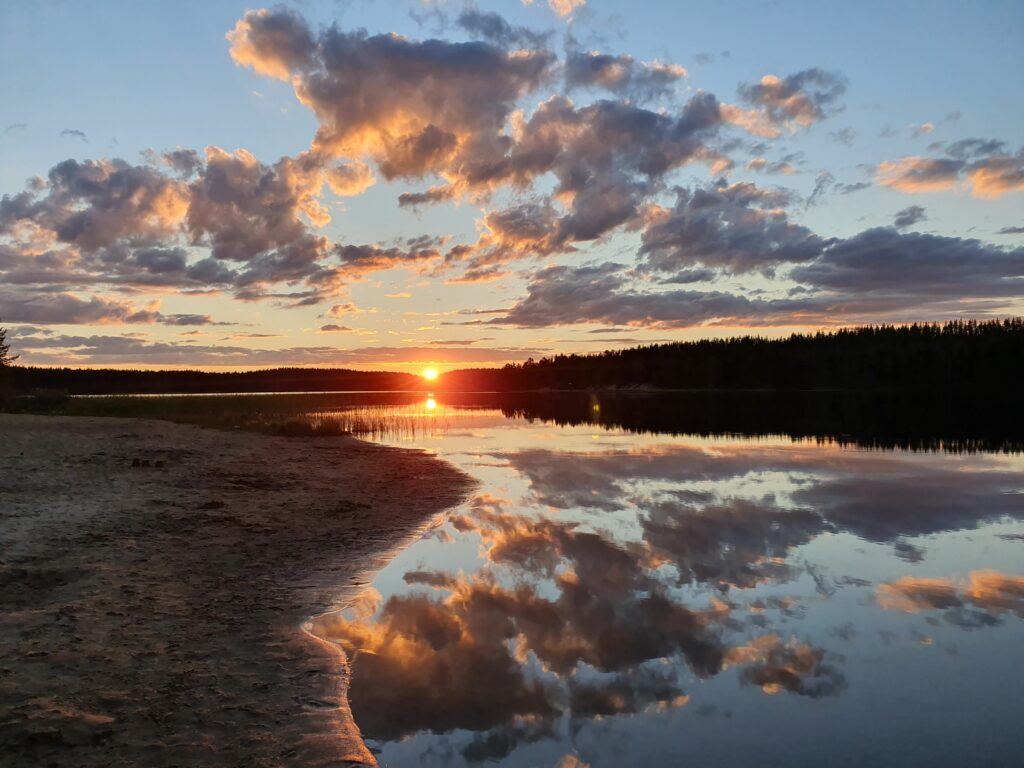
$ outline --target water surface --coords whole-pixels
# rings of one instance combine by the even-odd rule
[[[421,537],[382,569],[352,609],[320,619],[316,632],[342,645],[352,662],[351,707],[357,724],[382,765],[622,766],[627,765],[1021,765],[1024,707],[1024,458],[992,432],[963,425],[933,434],[897,425],[863,435],[800,424],[787,434],[769,413],[750,419],[749,435],[728,408],[727,428],[687,433],[679,425],[707,421],[694,400],[576,395],[538,405],[495,396],[390,395],[338,403],[312,415],[374,426],[373,439],[430,449],[476,478],[480,487],[464,505],[430,522]],[[927,452],[878,445],[927,446]]]

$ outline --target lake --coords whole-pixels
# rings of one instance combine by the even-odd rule
[[[350,700],[355,721],[382,765],[622,766],[629,765],[1020,765],[1024,708],[1024,465],[1015,424],[979,424],[960,416],[929,433],[925,414],[894,408],[888,421],[863,417],[885,411],[824,405],[808,395],[789,403],[644,395],[438,395],[333,396],[308,417],[371,425],[367,439],[428,450],[460,467],[480,483],[466,503],[431,521],[382,568],[350,608],[315,620],[314,632],[342,646],[351,662]]]

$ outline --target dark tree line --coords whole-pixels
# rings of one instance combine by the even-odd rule
[[[572,390],[618,388],[627,389],[924,391],[957,393],[963,391],[1015,391],[1024,377],[1024,318],[978,322],[969,321],[903,326],[871,326],[777,339],[747,337],[645,346],[588,355],[563,355],[492,369],[468,369],[446,373],[432,386],[445,391],[489,391]],[[245,372],[161,371],[94,369],[55,369],[14,366],[4,336],[0,333],[0,372],[7,370],[10,386],[19,391],[50,390],[81,394],[201,393],[423,390],[426,382],[412,374],[335,369],[289,368]]]
[[[588,355],[563,355],[492,369],[461,370],[444,375],[442,387],[452,390],[522,391],[544,389],[632,388],[685,389],[786,389],[901,390],[957,391],[967,389],[1013,389],[1024,379],[1024,318],[988,321],[954,321],[943,324],[880,325],[772,339],[751,336],[645,346]]]
[[[287,368],[239,372],[212,372],[189,370],[171,370],[167,371],[103,369],[38,368],[17,366],[10,368],[11,383],[16,390],[27,392],[43,390],[66,392],[70,394],[128,394],[284,392],[363,391],[390,391],[423,388],[423,379],[411,374],[384,372],[368,372],[340,369]]]

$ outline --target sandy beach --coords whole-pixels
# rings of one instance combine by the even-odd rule
[[[372,571],[436,513],[458,502],[471,482],[454,468],[425,453],[376,446],[349,437],[291,438],[204,429],[156,421],[0,415],[0,766],[259,766],[375,764],[355,730],[345,703],[345,660],[331,647],[302,631],[308,617],[343,605]]]

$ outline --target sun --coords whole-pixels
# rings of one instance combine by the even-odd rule
[[[431,381],[437,379],[438,375],[438,371],[433,368],[429,368],[424,370],[422,374],[423,378]]]

